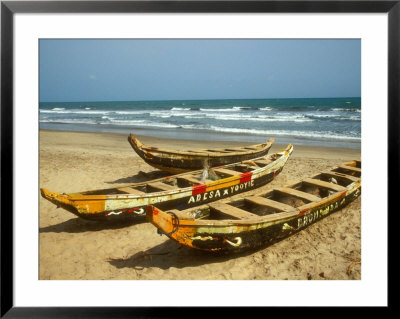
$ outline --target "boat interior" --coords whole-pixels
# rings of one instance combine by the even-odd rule
[[[195,149],[182,151],[165,149],[151,146],[148,146],[141,143],[137,145],[144,151],[158,152],[162,153],[175,154],[184,154],[191,153],[195,154],[196,153],[200,155],[204,154],[206,155],[210,153],[221,154],[226,154],[228,155],[236,153],[250,153],[260,151],[264,149],[268,144],[272,144],[274,140],[270,138],[266,143],[247,146],[241,147],[219,148],[213,149]]]
[[[264,216],[271,215],[271,217],[275,214],[296,212],[314,203],[318,203],[325,198],[334,194],[345,191],[351,183],[360,181],[361,169],[361,161],[354,161],[337,167],[333,170],[320,173],[296,183],[283,187],[276,188],[268,191],[266,193],[249,196],[234,201],[226,202],[215,202],[184,211],[170,210],[181,218],[193,219],[193,217],[209,220],[239,220],[259,218]]]
[[[191,187],[197,185],[210,183],[214,181],[231,177],[238,176],[243,173],[251,172],[257,169],[267,166],[281,156],[276,154],[267,155],[253,160],[247,160],[240,163],[231,164],[217,168],[206,168],[203,170],[199,170],[180,174],[153,180],[146,182],[135,183],[135,184],[107,189],[87,191],[79,193],[81,195],[106,195],[131,194],[141,196],[148,194],[165,191],[172,191],[181,188]]]

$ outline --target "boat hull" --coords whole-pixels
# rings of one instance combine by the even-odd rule
[[[353,187],[347,191],[343,192],[298,212],[294,213],[284,212],[280,214],[281,218],[270,221],[266,220],[254,223],[250,223],[243,221],[232,221],[224,224],[223,221],[191,220],[178,219],[179,217],[151,206],[147,207],[147,217],[150,222],[158,227],[160,232],[167,235],[172,239],[186,246],[197,249],[214,252],[239,252],[245,250],[258,248],[262,246],[267,246],[302,230],[334,212],[339,210],[357,198],[361,193],[361,183],[354,183]]]
[[[174,151],[166,152],[165,153],[154,147],[144,150],[141,143],[131,134],[128,138],[129,143],[138,155],[148,164],[156,168],[173,174],[177,174],[196,170],[203,169],[206,161],[209,167],[216,167],[261,157],[268,154],[274,140],[272,138],[268,143],[264,143],[265,147],[257,151],[249,152],[240,154],[236,153],[220,155],[204,154],[200,154]]]
[[[173,209],[178,209],[180,210],[187,209],[245,192],[262,186],[270,182],[280,173],[281,169],[274,171],[254,179],[246,180],[246,179],[230,181],[217,185],[206,187],[201,187],[203,185],[198,185],[199,187],[194,187],[189,191],[182,193],[159,196],[138,198],[130,198],[127,196],[121,195],[114,199],[82,200],[72,200],[55,193],[52,193],[42,188],[41,192],[42,196],[57,205],[82,218],[94,220],[102,220],[142,218],[145,219],[145,209],[147,205],[152,204],[164,210]],[[86,207],[96,207],[97,211],[90,211]]]
[[[137,196],[128,194],[106,195],[89,195],[85,196],[78,194],[59,194],[42,188],[40,195],[56,205],[65,209],[81,218],[95,220],[136,220],[140,219],[145,220],[146,213],[145,209],[147,205],[154,205],[164,210],[173,209],[178,209],[182,210],[222,199],[257,188],[270,182],[281,172],[293,149],[290,144],[286,150],[279,152],[282,156],[274,161],[266,168],[261,168],[255,171],[241,174],[238,176],[229,177],[205,184],[201,184],[177,190],[146,194],[145,196]]]

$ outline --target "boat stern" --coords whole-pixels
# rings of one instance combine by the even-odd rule
[[[192,243],[193,240],[191,238],[196,231],[195,223],[194,220],[186,219],[179,218],[178,214],[174,213],[173,211],[169,211],[165,212],[149,204],[146,208],[146,216],[147,220],[157,228],[157,232],[162,235],[163,234],[176,241],[183,245],[195,248]]]
[[[146,208],[146,219],[155,226],[163,233],[165,234],[169,234],[173,232],[176,227],[173,222],[174,216],[163,211],[158,209],[152,205],[148,205]]]

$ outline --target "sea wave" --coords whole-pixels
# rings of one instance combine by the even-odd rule
[[[142,120],[114,120],[116,119],[112,120],[111,119],[112,125],[124,126],[145,127],[150,127],[169,128],[178,128],[181,126],[177,125],[168,123],[158,122],[153,122]],[[98,124],[107,125],[111,124],[109,123],[111,122],[102,122]]]
[[[175,112],[167,111],[160,110],[158,111],[151,111],[149,114],[150,116],[155,117],[164,117],[162,118],[169,117],[183,117],[194,114],[190,112],[178,111],[173,111]]]
[[[354,116],[343,116],[335,114],[325,114],[327,115],[319,114],[306,114],[307,117],[311,119],[321,120],[325,120],[344,121],[360,121],[361,119],[361,117],[356,115]]]
[[[335,119],[335,120],[344,121],[361,121],[361,117],[359,116],[349,116],[351,117],[343,118],[345,117]]]
[[[256,116],[246,115],[240,115],[220,114],[222,115],[216,114],[207,114],[207,117],[213,119],[227,121],[246,121],[269,122],[311,122],[315,120],[308,118],[301,115],[273,115],[269,116],[261,115]]]
[[[199,108],[200,111],[205,112],[236,112],[241,110],[238,108],[235,109],[234,107],[230,108]]]
[[[246,106],[233,106],[232,109],[235,110],[243,110],[247,111],[256,110],[252,107]]]
[[[357,108],[332,108],[332,111],[345,112],[354,112],[361,113],[361,109]]]
[[[262,130],[252,129],[236,128],[232,128],[213,126],[211,126],[207,129],[215,131],[230,133],[242,133],[256,135],[279,136],[295,137],[302,138],[324,139],[328,139],[347,140],[361,141],[361,137],[356,136],[342,135],[329,131],[322,132],[320,131],[300,131],[278,130]]]
[[[123,115],[129,115],[133,114],[131,115],[145,114],[149,114],[150,112],[150,110],[128,110],[130,111],[126,110],[122,111],[123,110],[118,110],[113,112],[116,114]]]
[[[338,118],[339,116],[335,114],[306,114],[304,115],[310,118],[318,118],[316,119],[323,118]]]
[[[39,122],[42,123],[65,124],[101,124],[96,121],[97,120],[82,119],[78,119],[74,118],[76,119],[40,119]]]
[[[40,119],[40,123],[66,124],[75,124],[98,125],[104,125],[123,126],[144,127],[167,128],[179,128],[182,126],[169,123],[159,122],[152,122],[145,120],[128,120],[109,118],[104,118],[103,116],[102,120],[98,119],[86,119],[88,118],[82,119],[75,118],[57,119]]]
[[[177,107],[173,107],[172,106],[171,111],[176,111],[187,110],[191,110],[191,108],[187,108]]]
[[[91,110],[73,109],[67,110],[64,108],[56,108],[54,109],[49,110],[47,109],[39,109],[40,114],[41,113],[64,114],[108,114],[114,112],[110,110]]]
[[[159,111],[157,112],[151,112],[150,116],[159,118],[182,117],[186,119],[207,119],[223,121],[241,121],[276,122],[311,122],[315,120],[310,118],[309,118],[302,114],[279,113],[266,115],[261,113],[248,114],[228,113],[221,113],[213,112],[209,113],[199,112],[179,112]]]

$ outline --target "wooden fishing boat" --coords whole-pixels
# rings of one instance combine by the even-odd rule
[[[280,173],[293,150],[293,146],[289,144],[285,150],[248,161],[244,161],[211,169],[194,171],[134,184],[106,189],[87,191],[79,193],[61,194],[41,188],[41,195],[48,200],[80,217],[88,219],[117,219],[136,218],[141,216],[145,219],[145,209],[146,205],[152,204],[163,209],[185,209],[224,198],[259,187],[269,182]]]
[[[129,134],[128,140],[134,150],[146,163],[158,169],[174,174],[196,170],[203,169],[206,164],[209,167],[216,167],[229,164],[260,157],[266,155],[274,142],[274,138],[270,138],[268,142],[244,147],[211,149],[182,151],[165,149],[143,145],[133,134]]]
[[[301,230],[333,212],[338,210],[358,197],[361,192],[361,161],[352,161],[285,187],[275,188],[258,195],[251,195],[235,200],[223,200],[183,211],[175,210],[165,211],[150,205],[147,208],[147,219],[158,228],[158,232],[166,235],[185,246],[208,251],[240,251],[251,248],[267,245]]]

